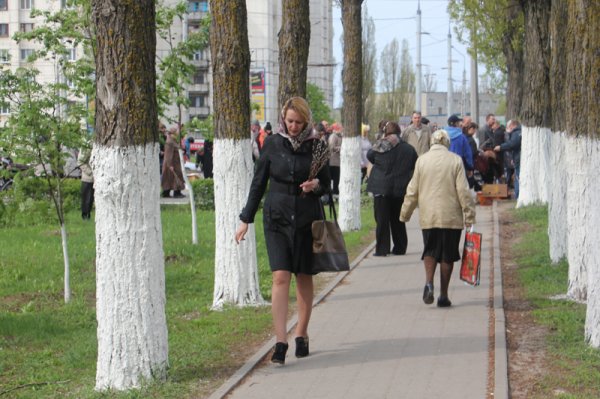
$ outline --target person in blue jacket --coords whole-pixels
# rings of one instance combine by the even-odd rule
[[[460,126],[462,119],[455,115],[451,115],[448,119],[448,125],[445,130],[446,130],[451,140],[449,150],[454,153],[460,156],[462,159],[467,178],[472,177],[474,168],[473,163],[473,155],[467,138],[463,134]]]

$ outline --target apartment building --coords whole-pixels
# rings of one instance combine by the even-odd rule
[[[250,90],[252,101],[259,104],[260,110],[253,116],[263,124],[269,121],[274,125],[278,117],[277,93],[279,69],[278,58],[278,34],[281,23],[281,0],[247,0],[249,45],[251,54],[251,85]],[[30,13],[33,7],[46,10],[58,10],[66,6],[66,0],[0,0],[0,63],[16,68],[27,64],[27,56],[36,48],[36,44],[23,42],[18,45],[12,38],[13,32],[33,29],[37,25],[43,22],[40,18],[31,18]],[[334,71],[333,46],[332,0],[310,0],[311,38],[308,65],[308,80],[319,86],[324,93],[330,107],[333,108],[333,79]],[[182,118],[184,123],[194,117],[204,119],[212,112],[212,84],[210,50],[206,49],[195,54],[192,62],[196,68],[191,83],[187,88],[186,92],[191,104],[189,109],[183,111]],[[176,41],[184,40],[190,32],[199,29],[202,18],[209,12],[209,0],[187,0],[187,13],[184,19],[173,24],[171,32]],[[37,60],[34,65],[40,72],[39,81],[44,82],[57,81],[59,78],[56,63],[51,60]],[[169,43],[157,37],[157,58],[168,54]],[[177,119],[178,110],[172,105],[167,112],[173,119]],[[70,55],[74,60],[80,55],[81,49],[73,48]],[[8,111],[6,106],[0,105],[0,122]],[[178,0],[164,0],[167,5],[177,4]]]

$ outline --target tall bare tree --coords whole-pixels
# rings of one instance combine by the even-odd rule
[[[165,281],[159,198],[158,152],[155,54],[156,46],[155,17],[155,2],[151,0],[126,1],[122,0],[96,0],[92,2],[94,24],[97,32],[96,73],[96,137],[92,158],[96,195],[96,300],[98,351],[96,389],[122,390],[140,386],[143,382],[154,379],[162,380],[166,378],[168,362],[168,347],[165,311]]]
[[[245,305],[264,304],[259,289],[254,224],[251,224],[245,241],[238,245],[234,241],[235,229],[239,223],[239,213],[245,204],[253,175],[252,146],[249,133],[251,111],[249,85],[250,54],[248,40],[246,4],[244,0],[210,0],[211,11],[210,44],[213,70],[214,142],[214,177],[216,242],[215,247],[215,284],[213,298],[213,308],[218,309],[226,304]]]
[[[307,66],[310,42],[310,17],[309,0],[282,0],[282,25],[279,34],[279,64],[278,109],[282,108],[284,102],[291,97],[295,96],[306,97]]]
[[[344,130],[340,156],[340,205],[339,220],[340,228],[344,231],[357,230],[361,228],[360,211],[360,143],[361,117],[363,113],[362,91],[363,87],[362,24],[362,0],[341,0],[344,44],[344,63],[342,72],[344,107],[342,115]]]
[[[398,40],[394,38],[391,42],[386,45],[382,51],[380,58],[381,77],[382,101],[381,106],[383,107],[382,118],[390,120],[396,120],[398,116],[398,103],[396,95],[400,78],[400,49]]]
[[[363,88],[362,92],[363,112],[363,123],[374,125],[377,121],[372,120],[375,102],[377,75],[377,52],[375,36],[375,24],[373,18],[368,15],[367,7],[365,7],[363,18],[362,45],[363,69]]]
[[[400,71],[399,80],[397,86],[397,117],[401,115],[411,115],[414,103],[415,83],[415,74],[412,61],[410,56],[409,45],[408,41],[405,38],[402,42],[402,47],[400,61]]]

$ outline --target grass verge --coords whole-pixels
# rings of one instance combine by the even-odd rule
[[[169,206],[162,209],[163,240],[165,261],[170,370],[167,383],[154,384],[124,393],[98,393],[94,391],[97,350],[95,310],[95,240],[94,223],[82,221],[77,211],[67,214],[67,223],[71,268],[72,302],[66,306],[63,302],[63,263],[59,228],[53,225],[41,224],[24,227],[4,228],[0,249],[0,396],[14,398],[196,398],[206,397],[246,361],[271,335],[270,307],[228,308],[220,312],[211,311],[214,276],[214,212],[202,211],[198,213],[199,245],[191,245],[191,218],[187,207]],[[345,234],[351,260],[373,240],[372,204],[366,203],[362,210],[362,230]],[[257,215],[257,251],[261,294],[270,301],[271,276],[262,231],[262,217]],[[323,285],[328,276],[319,276],[316,282],[317,292]]]
[[[600,351],[589,347],[584,341],[585,306],[571,301],[550,299],[554,296],[566,293],[568,282],[568,263],[564,261],[552,265],[549,255],[549,245],[547,215],[547,207],[532,206],[514,210],[518,222],[528,226],[519,243],[514,247],[521,283],[525,290],[527,299],[533,306],[533,315],[536,322],[546,327],[549,332],[547,339],[547,352],[549,356],[550,366],[542,380],[538,381],[535,398],[556,398],[569,399],[574,398],[583,399],[600,398]]]

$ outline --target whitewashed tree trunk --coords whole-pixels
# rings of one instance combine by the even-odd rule
[[[64,299],[65,303],[69,303],[71,298],[70,279],[70,265],[68,251],[68,244],[66,227],[65,223],[61,223],[61,237],[63,253],[64,265]]]
[[[584,198],[592,180],[598,171],[590,171],[585,164],[589,163],[590,149],[590,139],[570,137],[567,142],[566,151],[566,167],[568,171],[567,200],[567,219],[568,245],[567,249],[569,268],[569,281],[567,295],[574,300],[583,301],[587,300],[587,270],[589,255],[587,251],[595,244],[591,242],[595,236],[592,232],[597,231],[598,227],[588,232],[586,220],[594,209],[585,208]],[[597,262],[597,259],[591,261]]]
[[[343,231],[352,231],[361,229],[361,170],[360,166],[361,148],[361,136],[343,138],[340,153],[339,213],[338,218],[339,227]]]
[[[598,245],[596,237],[598,229],[600,225],[600,212],[598,209],[598,202],[600,198],[600,175],[598,172],[600,169],[600,140],[594,139],[583,139],[587,144],[589,149],[586,154],[582,154],[585,158],[583,159],[587,168],[589,180],[584,195],[585,202],[581,205],[587,210],[586,225],[587,234],[586,247],[586,255],[589,260],[588,265],[587,307],[585,329],[585,336],[588,343],[595,348],[600,348],[600,266],[598,262],[600,258],[600,245]]]
[[[180,165],[182,172],[184,178],[185,186],[188,191],[189,198],[191,210],[192,224],[192,242],[195,246],[198,244],[197,225],[196,210],[194,196],[193,188],[185,170],[185,165],[183,159],[183,152],[180,147],[178,151],[179,153]]]
[[[533,204],[546,204],[549,198],[548,194],[550,189],[550,175],[548,171],[550,166],[550,144],[552,132],[547,128],[522,126],[521,165],[519,187],[519,198],[517,202],[517,207],[525,206]]]
[[[253,174],[254,166],[251,156],[251,140],[220,139],[216,138],[214,142],[214,166],[215,224],[216,237],[215,252],[215,282],[212,309],[220,309],[226,304],[231,304],[239,306],[256,305],[266,304],[260,293],[256,252],[256,244],[254,224],[250,224],[244,241],[239,244],[235,243],[235,232],[240,222],[239,215],[245,205]]]
[[[165,310],[165,279],[159,199],[160,183],[157,168],[159,147],[157,142],[143,146],[95,146],[92,155],[92,165],[95,179],[96,223],[96,276],[98,356],[96,382],[96,390],[123,390],[140,386],[147,380],[155,379],[162,380],[166,379],[168,364],[168,346]]]
[[[551,188],[549,194],[548,219],[548,230],[550,249],[550,257],[552,262],[556,263],[567,256],[567,243],[568,239],[567,222],[567,206],[568,172],[566,166],[566,149],[569,144],[566,134],[563,132],[553,133],[551,138],[550,153],[550,157],[551,165],[549,171],[551,175]]]

